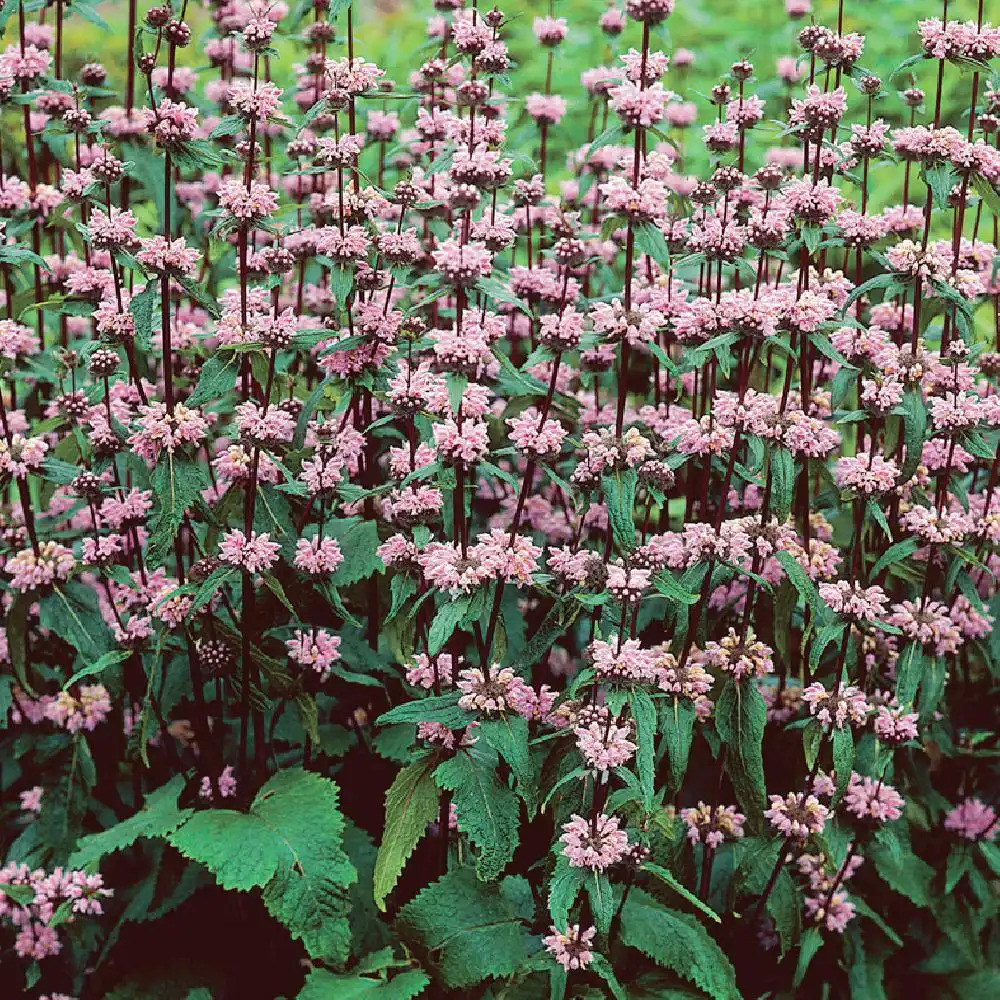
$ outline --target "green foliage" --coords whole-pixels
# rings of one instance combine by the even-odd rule
[[[75,867],[85,867],[114,852],[128,849],[141,838],[166,838],[193,816],[193,809],[177,807],[177,799],[184,786],[183,775],[177,775],[158,789],[146,796],[143,808],[119,823],[103,831],[81,838],[69,863]]]
[[[458,816],[459,830],[467,835],[480,852],[475,867],[481,879],[490,880],[498,877],[513,856],[519,840],[519,805],[515,793],[497,779],[495,772],[497,761],[496,753],[474,744],[458,751],[454,757],[441,763],[435,771],[435,778],[440,788],[451,792]]]
[[[428,824],[437,817],[439,797],[433,775],[435,758],[423,756],[398,773],[386,795],[385,830],[376,861],[374,873],[374,898],[379,908],[384,910],[386,897],[391,892],[416,845],[426,832]]]
[[[481,882],[469,868],[458,868],[430,885],[400,911],[397,925],[402,935],[426,953],[442,983],[452,989],[468,987],[489,978],[510,976],[541,948],[541,941],[528,930],[535,910],[527,880],[519,876],[508,877],[498,884]]]
[[[737,987],[733,968],[725,954],[694,917],[665,908],[645,891],[633,889],[623,907],[621,929],[623,942],[693,983],[715,1000],[738,1000],[741,995]]]
[[[247,891],[260,887],[267,910],[288,929],[294,939],[301,939],[310,956],[345,962],[351,944],[346,891],[358,874],[342,849],[344,822],[339,809],[337,785],[319,775],[298,769],[279,772],[264,785],[246,813],[217,809],[198,812],[166,836],[170,844],[186,857],[205,865],[223,888]]]
[[[752,829],[759,825],[765,802],[766,791],[763,766],[762,745],[766,715],[766,706],[760,693],[755,686],[728,679],[716,704],[716,726],[727,751],[726,766],[739,802],[746,814]]]

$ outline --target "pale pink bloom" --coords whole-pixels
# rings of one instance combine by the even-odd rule
[[[561,932],[554,924],[550,929],[551,933],[543,938],[543,944],[556,961],[567,971],[587,969],[593,958],[593,953],[590,949],[596,934],[596,927],[592,926],[582,932],[579,924],[567,925],[566,932]]]
[[[716,849],[726,839],[739,839],[743,837],[745,816],[737,811],[734,806],[709,806],[699,800],[697,807],[681,810],[681,816],[687,827],[687,838],[693,844],[701,842],[711,849]]]
[[[970,841],[994,840],[998,831],[996,811],[990,806],[985,804],[978,798],[967,798],[948,813],[944,821],[944,828]]]
[[[609,721],[607,723],[595,721],[584,727],[579,727],[574,730],[577,740],[577,747],[587,767],[595,771],[607,771],[622,765],[632,758],[636,750],[636,744],[628,738],[633,734],[629,726],[618,726]]]
[[[232,798],[236,796],[237,781],[234,774],[234,768],[230,765],[226,765],[217,780],[218,792],[220,799]],[[199,788],[199,798],[211,802],[214,798],[214,794],[212,782],[209,776],[203,774]]]
[[[799,793],[789,793],[783,798],[777,795],[770,795],[770,808],[764,811],[764,815],[783,836],[805,841],[810,835],[822,833],[829,811],[813,794]]]
[[[271,541],[269,533],[251,532],[249,539],[242,530],[234,529],[225,533],[219,543],[219,557],[226,563],[243,569],[252,574],[268,570],[277,560],[280,550],[280,545]]]
[[[509,709],[515,711],[514,700],[526,683],[508,667],[501,668],[499,664],[494,664],[488,679],[481,668],[465,668],[458,674],[457,687],[462,693],[458,703],[460,707],[468,711],[476,711],[489,715],[505,712]]]
[[[333,666],[341,657],[339,650],[341,641],[340,637],[322,629],[314,629],[307,631],[296,629],[294,637],[285,642],[290,658],[293,662],[312,668],[324,681],[329,675]]]
[[[10,586],[15,590],[24,593],[70,577],[75,565],[75,561],[72,551],[59,543],[50,540],[41,542],[37,557],[31,548],[23,549],[7,560],[2,569],[11,576]]]
[[[628,834],[619,828],[619,818],[598,814],[594,824],[575,813],[562,828],[563,832],[559,839],[564,845],[562,853],[573,867],[582,867],[602,871],[621,860],[628,847]]]
[[[44,791],[42,786],[38,785],[19,793],[20,808],[24,811],[38,814],[41,811],[42,799]]]
[[[893,787],[871,778],[852,772],[847,789],[844,794],[844,805],[847,811],[860,820],[878,823],[894,821],[901,817],[904,800]]]
[[[311,539],[300,538],[297,542],[294,563],[296,568],[315,576],[333,573],[342,562],[344,558],[337,540],[333,538],[322,538],[318,536]]]

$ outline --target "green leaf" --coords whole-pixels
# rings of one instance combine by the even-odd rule
[[[540,939],[529,932],[528,927],[534,916],[534,903],[529,885],[524,878],[511,876],[496,885],[479,882],[470,868],[457,868],[426,888],[400,911],[397,925],[403,937],[424,949],[445,986],[454,989],[471,986],[489,978],[510,976],[542,948]]]
[[[921,546],[922,542],[918,537],[914,536],[895,543],[886,550],[876,562],[870,574],[871,579],[875,579],[888,567],[906,559]]]
[[[779,523],[784,523],[790,513],[793,501],[795,482],[795,468],[793,456],[787,448],[779,446],[774,448],[771,452],[772,502],[773,512]]]
[[[133,315],[136,334],[142,341],[148,341],[152,336],[152,319],[154,311],[159,299],[159,280],[154,278],[147,282],[142,291],[133,296],[129,304],[129,310]]]
[[[588,870],[577,866],[571,866],[565,856],[561,854],[557,858],[556,866],[549,884],[548,907],[553,922],[559,929],[564,929],[569,921],[569,913],[574,905],[587,877]]]
[[[632,889],[622,909],[621,938],[625,944],[641,952],[663,967],[669,969],[693,983],[715,1000],[739,1000],[741,994],[737,988],[734,970],[727,956],[693,916],[666,909],[652,896],[640,889]]]
[[[240,355],[233,352],[214,354],[202,366],[197,385],[185,405],[202,406],[206,404],[221,401],[234,390],[240,367]]]
[[[54,586],[52,593],[45,595],[39,603],[40,624],[58,635],[86,660],[97,660],[111,647],[111,635],[101,616],[96,590],[81,583],[72,581]]]
[[[286,926],[294,939],[301,940],[310,957],[342,962],[347,958],[351,940],[346,891],[358,875],[343,850],[344,819],[339,809],[338,785],[318,774],[296,768],[279,772],[261,788],[247,813],[216,809],[199,811],[166,838],[184,856],[205,865],[223,888],[245,891],[261,887],[263,901],[270,914]]]
[[[617,470],[602,477],[602,485],[616,546],[621,553],[631,552],[636,546],[635,535],[634,510],[637,481],[637,474],[633,468]]]
[[[913,389],[908,389],[903,402],[904,410],[903,414],[905,457],[901,470],[900,481],[905,483],[913,476],[920,461],[926,432],[927,420],[927,410],[926,405],[920,393]]]
[[[815,617],[819,618],[823,617],[822,605],[815,585],[791,553],[781,550],[776,553],[776,557],[799,594],[812,610]]]
[[[74,868],[83,868],[114,852],[129,848],[140,838],[165,838],[193,815],[193,809],[179,809],[176,802],[185,784],[184,775],[177,775],[168,782],[146,796],[143,808],[123,821],[102,832],[82,837],[68,863]]]
[[[326,522],[324,528],[324,536],[335,538],[339,543],[344,559],[330,578],[330,583],[336,587],[343,587],[368,578],[374,573],[384,571],[384,566],[376,551],[380,543],[375,522],[357,517],[342,519],[332,519]]]
[[[77,670],[63,685],[63,691],[67,690],[82,679],[100,674],[106,669],[125,660],[132,654],[132,650],[114,650],[104,654],[96,661]]]
[[[165,454],[151,473],[151,484],[156,502],[150,521],[149,559],[155,564],[163,564],[172,550],[176,535],[183,523],[185,514],[199,501],[203,490],[209,485],[203,468],[197,461],[177,455]]]
[[[521,715],[508,713],[499,718],[482,720],[475,734],[497,752],[510,768],[517,783],[518,791],[525,803],[529,819],[534,815],[538,800],[537,774],[528,749],[529,743],[528,723]]]
[[[212,130],[209,136],[212,139],[226,137],[234,135],[244,130],[248,126],[243,117],[239,115],[229,115],[222,118]]]
[[[435,759],[431,757],[416,761],[399,772],[386,794],[385,823],[383,838],[376,858],[374,876],[374,899],[380,910],[385,910],[385,900],[394,887],[415,847],[425,834],[428,826],[437,816],[439,797],[433,774]]]
[[[4,897],[20,905],[25,906],[29,905],[35,899],[35,891],[31,886],[19,884],[0,883],[0,896]]]
[[[922,170],[925,181],[931,189],[937,207],[947,211],[949,195],[956,179],[956,175],[950,163],[942,162],[934,164],[925,164]]]
[[[716,725],[721,738],[728,748],[727,767],[737,798],[753,828],[759,826],[766,798],[762,753],[762,744],[766,718],[766,706],[760,692],[751,684],[742,685],[732,679],[728,679],[716,706]]]
[[[337,975],[324,969],[315,968],[308,975],[303,989],[297,994],[296,1000],[408,1000],[421,994],[430,981],[426,973],[420,970],[405,971],[388,980],[381,979],[356,973],[352,974]]]
[[[608,934],[616,906],[616,898],[608,876],[596,870],[589,870],[586,875],[584,884],[589,900],[591,913],[599,934],[603,936]]]
[[[650,863],[643,864],[643,869],[663,881],[693,906],[716,923],[721,923],[721,919],[718,914],[678,881],[666,868]]]
[[[786,868],[780,871],[766,905],[767,912],[773,919],[780,943],[782,956],[797,942],[800,932],[802,906],[800,898],[788,869]]]
[[[654,744],[657,727],[657,712],[655,704],[649,694],[640,688],[636,688],[629,693],[629,705],[636,727],[637,737],[636,765],[645,808],[650,811],[653,805],[655,773],[655,748]]]
[[[428,653],[432,656],[437,655],[444,647],[457,629],[463,628],[479,618],[484,606],[484,595],[481,591],[473,595],[466,595],[457,599],[447,600],[437,611],[428,632]]]
[[[626,1000],[626,995],[615,975],[610,962],[601,954],[595,953],[592,958],[590,968],[604,979],[607,984],[612,997],[616,1000]]]
[[[799,956],[794,976],[793,984],[796,989],[800,986],[813,959],[823,944],[823,937],[818,928],[811,927],[802,936]]]
[[[663,232],[653,222],[642,222],[633,226],[633,230],[635,247],[641,252],[651,257],[659,264],[668,267],[670,262],[670,252]]]
[[[382,715],[376,721],[376,726],[385,726],[403,723],[435,722],[452,729],[464,729],[467,724],[475,719],[475,715],[457,706],[461,692],[451,692],[444,695],[421,698],[395,707]]]
[[[436,781],[441,788],[452,792],[458,820],[458,830],[467,835],[480,852],[476,867],[479,877],[485,880],[496,879],[512,858],[519,841],[519,807],[515,793],[497,780],[495,773],[495,754],[486,755],[476,744],[462,749],[451,759],[440,764],[435,772]]]
[[[925,669],[926,659],[922,647],[919,642],[911,641],[904,649],[897,662],[896,691],[896,696],[901,706],[908,706],[914,703],[919,685]]]
[[[834,728],[831,735],[833,765],[836,776],[836,789],[833,802],[836,803],[840,798],[848,784],[854,763],[855,751],[853,732],[849,724],[841,728]]]
[[[674,789],[680,789],[687,769],[690,751],[693,741],[696,713],[693,703],[686,699],[674,697],[673,704],[660,714],[660,726],[665,739],[671,784]]]

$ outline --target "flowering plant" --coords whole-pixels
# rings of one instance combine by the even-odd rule
[[[897,996],[910,983],[956,998],[1000,995],[997,727],[1000,506],[1000,238],[1000,29],[948,9],[918,23],[912,58],[876,76],[845,0],[825,25],[805,0],[786,0],[798,54],[778,59],[774,79],[740,57],[698,97],[694,52],[670,43],[674,0],[631,0],[602,10],[568,2],[528,20],[461,0],[435,0],[426,49],[408,41],[400,75],[366,58],[350,0],[229,0],[199,10],[128,3],[123,87],[63,46],[64,26],[104,19],[90,0],[45,9],[21,0],[0,11],[8,45],[0,56],[0,602],[0,724],[5,858],[0,878],[3,995],[66,997],[694,997]],[[557,72],[564,52],[587,53],[579,85]]]

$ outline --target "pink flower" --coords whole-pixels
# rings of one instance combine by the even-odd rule
[[[556,95],[544,95],[535,92],[527,97],[525,103],[525,109],[538,125],[557,126],[567,112],[567,103],[563,97]]]
[[[621,860],[628,847],[628,837],[625,831],[619,829],[619,819],[602,814],[596,815],[593,823],[574,813],[569,822],[562,825],[563,832],[559,839],[564,845],[562,853],[573,867],[582,867],[602,871]]]
[[[462,693],[458,703],[460,707],[468,711],[477,711],[488,715],[505,712],[509,709],[516,711],[514,701],[520,692],[527,685],[508,667],[502,668],[495,663],[488,677],[480,668],[465,668],[459,673],[457,687]]]
[[[20,808],[26,812],[39,813],[41,809],[44,790],[42,786],[38,785],[19,793]]]
[[[281,546],[270,540],[269,533],[251,532],[249,539],[242,530],[234,529],[224,534],[219,544],[219,555],[222,560],[230,565],[242,568],[250,573],[256,573],[268,570],[277,560]]]
[[[315,628],[308,632],[296,628],[294,638],[287,640],[286,645],[290,658],[293,662],[312,668],[323,681],[330,675],[333,665],[341,658],[339,650],[341,638],[327,631]]]
[[[577,747],[587,767],[595,771],[607,771],[622,765],[632,758],[637,746],[628,738],[631,734],[630,726],[620,727],[610,722],[604,723],[595,721],[584,727],[579,727],[574,730],[577,740]]]
[[[944,823],[944,828],[970,841],[994,840],[998,831],[996,811],[990,806],[985,804],[978,798],[967,798],[947,813]]]
[[[748,629],[742,640],[731,627],[726,637],[720,642],[707,642],[703,655],[705,664],[732,674],[733,678],[738,681],[747,676],[758,678],[774,671],[772,649],[758,639],[752,629]]]
[[[38,555],[30,548],[19,551],[7,560],[2,569],[11,576],[10,586],[15,590],[24,593],[70,577],[75,565],[75,561],[72,551],[60,544],[53,541],[45,541],[40,544]]]
[[[596,933],[596,927],[592,926],[581,932],[579,924],[568,925],[565,932],[561,932],[553,924],[550,934],[542,938],[546,949],[566,971],[587,969],[593,958],[593,954],[590,948]]]
[[[852,772],[847,789],[844,794],[844,805],[847,811],[859,819],[867,822],[882,823],[896,820],[901,817],[904,800],[893,787],[868,777],[863,778],[855,772]]]
[[[777,795],[770,795],[770,808],[764,811],[764,815],[783,836],[805,841],[810,835],[822,833],[829,811],[813,794],[799,793],[789,793],[783,798]]]
[[[234,774],[234,768],[230,765],[226,765],[217,779],[218,792],[220,799],[232,798],[236,796],[237,781]],[[212,801],[214,797],[212,782],[208,775],[203,775],[199,787],[199,797],[208,801]]]
[[[300,538],[296,544],[295,567],[311,575],[323,575],[333,573],[343,561],[343,557],[339,544],[336,539],[316,536],[310,540]]]
[[[709,806],[699,800],[697,807],[685,809],[681,812],[681,816],[687,826],[687,838],[692,844],[703,842],[707,848],[716,849],[725,839],[741,839],[744,835],[743,825],[745,820],[744,815],[738,812],[734,806]]]

